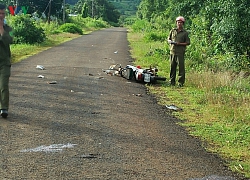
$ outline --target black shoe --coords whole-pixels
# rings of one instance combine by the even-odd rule
[[[1,110],[1,115],[3,118],[7,118],[8,114],[8,111],[4,109]]]

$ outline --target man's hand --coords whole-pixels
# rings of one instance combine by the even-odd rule
[[[181,46],[187,46],[187,43],[184,43],[176,42],[176,45]]]
[[[171,40],[168,40],[168,43],[171,44],[175,44],[177,43]]]

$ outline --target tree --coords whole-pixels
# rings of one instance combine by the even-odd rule
[[[57,16],[62,15],[62,10],[63,0],[38,0],[40,1],[34,0],[18,0],[18,5],[21,6],[27,6],[29,7],[28,12],[30,14],[36,12],[40,14],[44,13],[47,16],[49,12],[49,5],[51,2],[51,8],[50,15],[52,15]]]
[[[79,0],[76,4],[74,8],[77,13],[82,15],[82,17],[90,17],[97,18],[95,19],[101,18],[105,21],[111,22],[118,23],[118,19],[119,21],[120,14],[116,9],[113,4],[106,0]]]

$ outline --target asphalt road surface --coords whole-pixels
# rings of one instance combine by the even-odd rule
[[[134,179],[157,180],[204,180],[213,179],[222,180],[243,179],[227,169],[220,158],[215,155],[206,152],[198,140],[188,135],[184,128],[177,125],[178,120],[167,114],[165,108],[157,104],[155,98],[147,93],[146,87],[142,84],[127,80],[121,77],[109,75],[102,71],[115,63],[124,66],[132,63],[127,40],[127,30],[123,28],[110,28],[91,33],[60,45],[28,58],[12,66],[12,75],[10,79],[10,104],[9,115],[7,119],[0,118],[0,179],[21,180],[29,179],[71,180],[99,179],[126,180]],[[37,69],[37,65],[43,66],[45,70]],[[38,78],[39,74],[45,78]]]

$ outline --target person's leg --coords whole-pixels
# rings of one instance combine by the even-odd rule
[[[1,114],[3,117],[3,112],[5,117],[6,116],[7,118],[9,106],[9,84],[10,70],[10,66],[2,66],[4,67],[0,68],[0,103]]]
[[[175,85],[176,81],[176,73],[177,63],[177,59],[176,55],[171,54],[170,57],[170,63],[171,67],[170,72],[170,81],[171,85]]]
[[[185,82],[185,64],[184,55],[178,55],[179,70],[179,77],[178,82],[180,86],[183,86]]]

